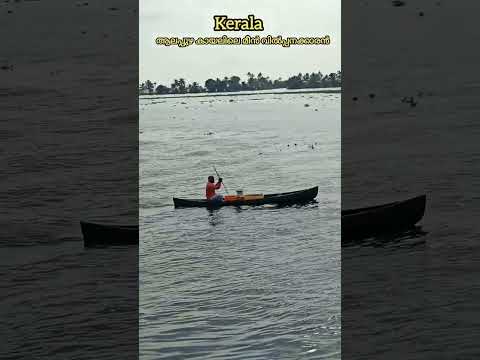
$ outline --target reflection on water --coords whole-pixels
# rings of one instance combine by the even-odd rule
[[[420,226],[414,226],[413,228],[391,234],[385,234],[363,239],[350,241],[346,243],[342,244],[342,247],[352,247],[356,246],[367,247],[383,247],[388,246],[401,247],[416,246],[419,244],[424,244],[426,240],[425,236],[429,233]]]
[[[222,223],[222,219],[220,209],[207,209],[208,213],[208,219],[209,223],[213,226],[215,226]]]

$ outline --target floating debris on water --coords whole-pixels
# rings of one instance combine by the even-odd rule
[[[300,151],[311,150],[315,151],[317,149],[316,146],[320,144],[319,142],[315,142],[310,142],[295,143],[289,144],[291,143],[283,144],[273,144],[274,150],[276,152],[282,152],[282,150],[284,150],[296,152]],[[262,151],[261,154],[265,154]]]
[[[393,6],[398,7],[404,6],[406,5],[405,1],[397,0],[393,0],[392,3]]]
[[[306,107],[309,107],[310,105],[308,103],[303,105]]]
[[[416,106],[418,102],[412,97],[414,96],[411,96],[407,97],[403,97],[401,100],[402,103],[406,103],[410,104],[411,107],[415,107]]]

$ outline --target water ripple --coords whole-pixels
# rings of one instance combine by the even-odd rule
[[[260,95],[237,102],[215,101],[213,113],[208,105],[192,109],[199,99],[181,99],[186,103],[171,108],[172,99],[149,105],[142,114],[140,125],[143,138],[140,151],[141,180],[140,187],[141,242],[140,251],[140,351],[144,359],[172,359],[179,358],[200,359],[281,359],[340,359],[340,353],[340,110],[340,95],[334,95],[334,100],[321,107],[327,94],[313,94],[309,101],[313,107],[317,103],[320,111],[314,112],[304,107],[297,94],[262,100]],[[211,211],[204,209],[173,209],[172,196],[189,197],[203,197],[205,178],[213,172],[212,164],[220,170],[230,191],[241,188],[246,192],[279,192],[319,185],[318,202],[302,206],[282,207],[275,206],[228,208]],[[306,145],[316,143],[321,150]]]

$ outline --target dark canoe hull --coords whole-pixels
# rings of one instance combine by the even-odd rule
[[[268,204],[285,205],[290,205],[303,203],[307,203],[315,199],[318,194],[318,187],[314,187],[309,189],[284,193],[273,194],[265,195],[263,199],[230,202],[218,203],[212,203],[204,199],[185,199],[173,198],[175,208],[176,207],[206,207],[208,208],[226,206],[241,206],[245,205],[256,206]]]
[[[80,222],[85,246],[110,245],[131,245],[139,243],[139,226],[133,226],[109,225],[86,222]]]
[[[346,242],[358,240],[383,234],[398,232],[412,228],[423,218],[426,204],[426,194],[403,201],[399,201],[387,204],[359,209],[342,211],[342,242]]]

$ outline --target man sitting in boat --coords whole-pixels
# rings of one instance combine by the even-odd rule
[[[219,194],[216,194],[215,191],[216,189],[220,189],[222,185],[222,178],[219,178],[217,183],[215,184],[214,176],[208,176],[208,181],[206,185],[206,196],[207,200],[214,202],[223,202],[223,196]]]

